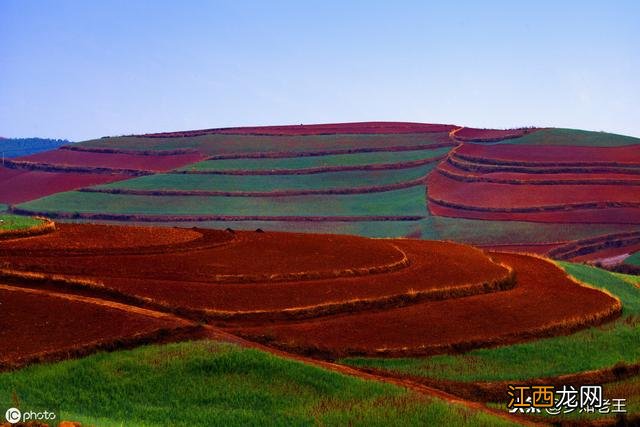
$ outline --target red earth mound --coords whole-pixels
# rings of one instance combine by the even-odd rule
[[[16,160],[59,165],[112,168],[121,169],[135,169],[157,171],[166,171],[199,161],[204,157],[197,153],[178,154],[157,156],[93,152],[81,151],[65,149],[58,149],[15,159]]]
[[[399,122],[357,122],[355,123],[320,124],[304,125],[267,126],[249,127],[220,128],[186,131],[157,133],[140,135],[142,137],[190,137],[209,134],[267,135],[308,135],[368,133],[375,134],[429,133],[434,132],[448,132],[456,127],[451,125]]]
[[[0,203],[11,204],[15,204],[39,198],[56,193],[67,191],[83,187],[108,183],[130,178],[131,176],[115,174],[111,175],[105,174],[55,172],[33,171],[21,169],[11,169],[0,167]]]
[[[31,289],[17,288],[0,284],[0,300],[2,304],[2,313],[0,317],[0,339],[2,346],[0,353],[0,370],[35,361],[55,359],[70,354],[80,355],[90,351],[119,347],[153,341],[192,327],[188,322],[144,310],[91,298],[54,293]]]
[[[562,270],[545,260],[523,255],[495,253],[492,257],[513,267],[517,275],[518,285],[511,290],[450,300],[426,302],[405,307],[375,312],[341,316],[287,324],[233,328],[232,332],[252,339],[270,343],[275,346],[298,352],[336,357],[348,355],[383,355],[396,356],[434,354],[455,351],[465,351],[475,347],[513,343],[524,339],[571,331],[618,316],[621,309],[619,301],[597,290],[581,286],[569,279]]]

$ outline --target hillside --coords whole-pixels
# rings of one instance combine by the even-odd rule
[[[454,240],[486,246],[542,253],[557,253],[604,258],[640,251],[640,138],[568,129],[536,128],[497,130],[414,123],[372,122],[360,123],[213,129],[101,138],[26,157],[11,159],[0,170],[0,203],[11,204],[15,213],[38,214],[73,221],[108,221],[221,228],[321,232],[379,237],[407,237]],[[597,251],[616,249],[600,257]]]

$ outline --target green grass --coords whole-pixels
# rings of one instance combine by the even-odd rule
[[[360,134],[356,135],[326,135],[304,136],[261,136],[239,135],[205,135],[196,137],[174,138],[109,137],[79,143],[80,146],[134,150],[156,150],[195,149],[207,155],[235,153],[274,152],[295,152],[322,151],[348,148],[410,146],[426,145],[441,142],[443,138],[442,134],[405,134],[395,135],[373,134]]]
[[[378,186],[415,180],[424,176],[437,165],[430,164],[425,166],[396,170],[335,172],[306,175],[273,175],[268,177],[251,175],[201,175],[179,174],[161,174],[146,176],[98,186],[96,188],[115,188],[143,190],[185,190],[218,191],[246,191],[263,192],[280,190],[327,189]]]
[[[515,345],[475,350],[461,355],[441,355],[424,358],[387,359],[379,358],[349,358],[341,361],[351,366],[379,368],[412,375],[463,381],[485,381],[520,380],[574,373],[583,371],[610,367],[620,362],[635,363],[640,362],[640,326],[640,289],[609,272],[593,267],[565,262],[559,264],[570,274],[584,282],[608,291],[619,297],[623,304],[623,313],[620,319],[602,326],[581,331],[571,335],[537,340]]]
[[[14,230],[33,227],[38,225],[43,221],[30,217],[20,216],[8,214],[0,214],[0,230]]]
[[[286,169],[301,169],[334,166],[359,166],[363,165],[407,162],[439,157],[447,153],[452,147],[444,147],[439,149],[410,151],[359,153],[350,154],[281,158],[251,159],[236,159],[208,160],[185,166],[180,170],[213,170],[217,171],[232,170],[263,170]]]
[[[301,216],[342,216],[365,215],[371,216],[390,215],[426,215],[425,189],[422,185],[405,189],[376,193],[345,195],[295,196],[279,197],[213,197],[191,196],[145,196],[76,192],[64,192],[19,205],[19,207],[39,212],[86,212],[136,214],[191,215],[215,214],[220,215]]]
[[[254,349],[244,349],[236,345],[201,341],[187,343],[147,346],[128,351],[96,354],[82,359],[30,367],[14,372],[0,374],[0,404],[4,408],[16,405],[13,396],[18,398],[22,410],[57,410],[59,419],[80,421],[85,424],[141,426],[182,425],[187,426],[304,425],[390,425],[507,425],[505,421],[488,414],[476,412],[438,399],[417,395],[397,386],[358,379],[278,357]]]
[[[519,138],[505,140],[499,143],[511,144],[546,145],[587,146],[620,146],[636,144],[640,144],[640,138],[609,133],[588,131],[572,129],[554,128],[550,129],[545,129],[531,133]]]
[[[636,252],[629,257],[624,260],[624,263],[637,266],[640,266],[640,252]]]

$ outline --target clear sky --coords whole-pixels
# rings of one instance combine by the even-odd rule
[[[229,126],[387,120],[445,123],[484,127],[553,126],[600,130],[640,136],[640,1],[398,1],[143,1],[60,1],[0,0],[0,135],[7,137],[40,136],[80,140],[109,135]]]

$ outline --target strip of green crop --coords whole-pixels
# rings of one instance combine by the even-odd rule
[[[0,374],[0,404],[4,408],[17,406],[24,411],[57,411],[58,419],[81,421],[83,425],[176,426],[315,425],[487,425],[509,425],[504,420],[437,399],[418,395],[396,386],[358,379],[239,346],[208,341],[147,346],[133,350],[98,354],[81,359],[25,368],[19,371]]]
[[[611,367],[618,363],[640,363],[640,328],[638,324],[640,313],[640,289],[604,270],[583,265],[562,262],[558,264],[570,274],[583,282],[608,291],[619,297],[623,305],[622,318],[600,327],[591,328],[570,335],[544,339],[514,345],[476,350],[460,355],[441,355],[423,358],[386,359],[380,358],[352,358],[341,360],[346,364],[359,367],[371,367],[411,375],[462,381],[486,381],[521,380],[566,374]]]
[[[0,230],[14,230],[32,227],[39,225],[42,221],[34,218],[14,215],[8,214],[0,214]]]
[[[424,159],[440,157],[447,153],[452,147],[445,147],[429,150],[363,153],[283,158],[208,160],[188,165],[179,170],[215,170],[219,171],[230,170],[257,170],[302,169],[332,166],[357,166],[377,164],[411,162]]]
[[[400,134],[396,135],[376,134],[323,135],[303,136],[267,136],[245,135],[205,135],[193,137],[171,138],[116,137],[104,138],[82,142],[77,145],[87,147],[146,151],[155,150],[194,149],[204,154],[213,155],[219,154],[269,152],[289,152],[294,153],[340,149],[360,149],[366,147],[379,147],[416,146],[443,143],[443,134],[426,134]]]
[[[424,166],[395,170],[333,172],[308,175],[271,175],[267,177],[252,175],[203,175],[181,174],[160,174],[145,176],[98,186],[94,188],[146,190],[184,190],[213,191],[247,191],[260,192],[290,190],[311,190],[364,187],[385,185],[415,180],[427,175],[436,165],[430,164]]]
[[[499,142],[499,144],[545,145],[572,146],[600,146],[604,147],[611,146],[622,146],[627,145],[640,144],[640,138],[616,134],[571,129],[557,128],[544,129],[531,133],[519,138],[509,139]]]
[[[172,215],[289,216],[366,216],[405,215],[425,216],[426,208],[425,191],[423,185],[410,188],[386,192],[345,195],[262,197],[143,196],[79,192],[65,192],[21,204],[19,207],[36,212],[71,212]]]

